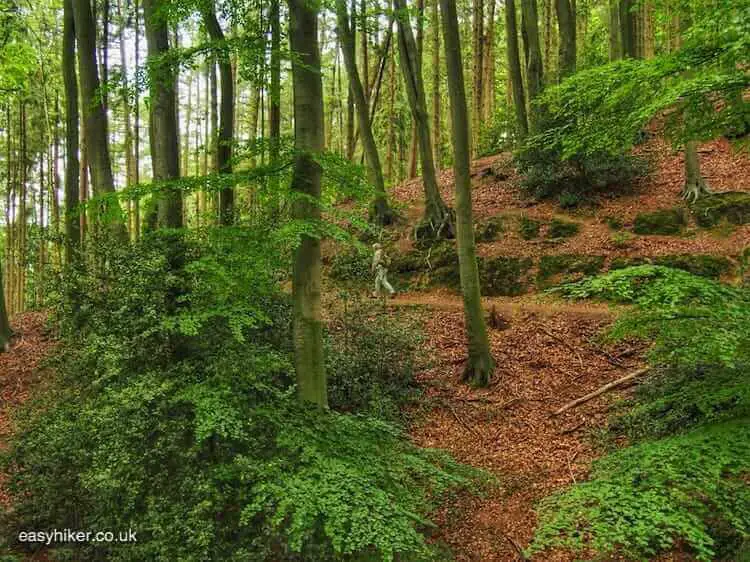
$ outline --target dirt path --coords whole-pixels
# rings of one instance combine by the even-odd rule
[[[485,498],[462,498],[438,512],[436,540],[448,543],[459,561],[487,562],[520,560],[518,549],[528,546],[537,522],[534,509],[536,502],[554,491],[586,477],[597,452],[592,445],[591,433],[606,425],[607,409],[619,394],[609,393],[554,418],[551,411],[641,366],[642,349],[624,345],[604,350],[593,341],[613,319],[614,310],[602,305],[567,303],[532,295],[520,297],[484,299],[488,310],[494,306],[508,323],[490,332],[492,351],[498,363],[495,378],[488,389],[473,389],[459,381],[465,351],[461,297],[445,293],[404,294],[389,302],[394,306],[429,306],[430,313],[425,324],[433,364],[417,376],[425,394],[419,406],[423,410],[410,434],[418,445],[449,450],[459,461],[488,470],[500,480],[500,487]],[[536,560],[565,561],[576,559],[567,553],[546,553]]]

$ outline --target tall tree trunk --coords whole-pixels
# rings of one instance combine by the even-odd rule
[[[9,346],[12,333],[9,322],[7,310],[3,279],[3,264],[0,262],[0,352],[8,351],[7,350]]]
[[[123,226],[119,203],[109,195],[115,192],[114,182],[110,158],[107,119],[106,111],[99,93],[100,84],[96,58],[96,27],[89,0],[72,0],[77,47],[79,78],[85,140],[93,193],[96,197],[105,196],[99,210],[107,216],[118,236],[123,237],[125,233]]]
[[[81,237],[80,221],[78,208],[79,192],[79,137],[78,84],[75,63],[75,33],[72,0],[64,0],[62,71],[65,91],[66,159],[64,187],[65,211],[65,255],[67,265],[72,263],[76,252],[80,249]]]
[[[278,166],[280,147],[281,105],[281,52],[280,0],[271,0],[270,15],[271,34],[270,83],[269,131],[270,143],[270,162],[272,166]],[[270,189],[273,197],[277,197],[279,186],[278,176],[274,173],[270,179]]]
[[[119,31],[120,51],[120,61],[123,85],[122,90],[122,100],[124,123],[124,140],[126,179],[125,186],[129,187],[136,184],[135,163],[135,158],[133,152],[133,136],[131,118],[131,103],[129,95],[127,72],[127,58],[125,42],[125,36],[126,16],[122,4],[122,0],[118,0],[118,9],[121,22]],[[132,212],[133,204],[133,200],[128,198],[128,207],[131,212],[128,216],[128,224],[132,239],[136,238],[134,232],[137,228],[134,224]]]
[[[392,223],[394,217],[387,201],[381,163],[375,139],[372,130],[367,99],[361,82],[356,64],[354,44],[354,37],[349,26],[349,17],[347,13],[346,0],[337,0],[336,5],[338,32],[348,76],[350,89],[353,95],[358,117],[359,126],[370,182],[375,186],[375,197],[371,212],[372,218],[381,225],[386,225]]]
[[[212,7],[211,9],[204,10],[203,17],[210,38],[215,42],[220,44],[220,50],[217,56],[221,85],[221,107],[220,124],[218,134],[218,143],[216,147],[217,170],[221,174],[232,174],[232,146],[234,126],[234,83],[230,57],[225,42],[225,38]],[[232,185],[221,188],[219,199],[219,220],[221,225],[228,225],[233,223],[234,215],[234,189]]]
[[[464,371],[464,378],[476,386],[487,386],[496,365],[491,353],[481,300],[479,276],[476,257],[473,222],[471,187],[468,120],[459,35],[455,3],[451,0],[441,0],[442,22],[447,70],[448,88],[451,104],[451,117],[453,139],[457,235],[456,240],[468,346],[468,359]]]
[[[318,14],[316,5],[306,0],[288,0],[290,16],[290,47],[295,56],[292,63],[294,98],[294,121],[296,154],[291,189],[305,197],[296,198],[291,208],[294,219],[318,221],[321,216],[320,199],[322,169],[315,157],[324,150],[324,111],[317,23]],[[295,251],[292,281],[295,366],[300,399],[327,408],[327,385],[323,352],[323,327],[320,298],[321,288],[321,258],[320,239],[303,234],[299,247]]]
[[[620,32],[622,48],[623,57],[638,58],[637,48],[636,27],[635,23],[636,15],[633,10],[635,4],[634,0],[619,0],[619,12]]]
[[[643,54],[644,58],[649,59],[653,58],[655,55],[655,26],[654,22],[655,14],[655,7],[654,0],[646,0],[643,8],[644,10],[644,27],[643,31],[644,35],[644,50]]]
[[[355,121],[354,98],[351,88],[349,88],[347,98],[347,129],[346,133],[347,143],[347,159],[353,162],[356,145],[355,144]],[[357,5],[356,0],[351,0],[351,25],[352,33],[356,36],[356,21]]]
[[[685,183],[682,193],[682,198],[690,202],[694,202],[702,196],[711,192],[703,178],[700,169],[700,161],[697,147],[698,143],[695,141],[687,141],[685,144],[684,158],[685,170]]]
[[[495,35],[495,18],[496,0],[489,0],[489,9],[484,42],[484,49],[483,60],[484,68],[482,82],[484,90],[482,96],[483,101],[482,110],[482,118],[484,122],[488,122],[492,120],[494,112],[495,90],[495,61],[494,57]]]
[[[531,132],[537,132],[540,119],[540,108],[531,104],[541,92],[543,87],[543,70],[539,38],[537,6],[536,0],[521,0],[522,26],[522,34],[526,64],[526,72],[528,99],[530,105],[529,128]]]
[[[505,7],[506,41],[506,45],[508,57],[508,65],[517,125],[520,138],[523,139],[528,135],[528,122],[526,108],[526,104],[518,43],[518,36],[516,20],[516,13],[515,0],[506,0]]]
[[[140,184],[140,90],[136,88],[134,94],[134,181],[135,185]],[[140,61],[140,17],[139,0],[134,0],[134,10],[135,14],[134,23],[134,33],[135,67],[139,69]],[[139,240],[141,229],[140,204],[140,198],[136,197],[133,202],[135,241]]]
[[[396,118],[394,113],[395,109],[396,77],[395,47],[390,46],[389,87],[388,114],[390,117],[388,120],[388,133],[387,162],[387,175],[390,182],[393,183],[395,178],[393,163],[396,149],[396,135],[394,122]]]
[[[558,22],[559,36],[560,40],[559,47],[559,74],[560,80],[574,73],[576,68],[576,16],[573,3],[569,0],[555,0],[555,5]]]
[[[442,162],[441,117],[441,106],[440,83],[441,76],[440,67],[440,32],[439,9],[439,0],[432,0],[431,18],[432,38],[432,69],[433,73],[432,78],[432,124],[435,166],[439,171]]]
[[[609,48],[609,58],[610,62],[621,59],[622,58],[621,39],[621,32],[619,6],[619,0],[609,0],[608,7]]]
[[[476,157],[479,141],[482,118],[481,114],[483,102],[483,77],[484,65],[483,61],[484,51],[484,0],[473,0],[473,15],[472,19],[473,43],[473,65],[472,70],[473,86],[472,90],[473,96],[472,111],[471,134],[470,140],[471,144],[470,150],[472,155]],[[448,80],[452,79],[449,75]]]
[[[417,61],[420,77],[422,76],[423,46],[423,27],[424,5],[424,0],[417,0],[417,10],[418,10],[416,43]],[[408,177],[413,178],[417,176],[418,161],[418,139],[417,124],[413,120],[411,129],[409,157],[409,168]]]
[[[160,57],[169,51],[168,29],[165,20],[161,0],[143,0],[148,57],[153,61],[150,67],[150,140],[153,176],[156,183],[167,182],[179,178],[178,126],[176,116],[175,73],[170,66],[159,61]],[[182,228],[182,199],[180,190],[171,185],[161,184],[158,200],[158,225],[167,228]]]
[[[422,175],[425,192],[425,203],[424,226],[432,236],[453,236],[453,223],[452,214],[443,201],[438,186],[432,154],[432,145],[427,114],[421,68],[417,58],[416,45],[406,9],[405,0],[393,0],[394,8],[397,14],[399,46],[402,72],[413,119],[416,124],[422,167]]]

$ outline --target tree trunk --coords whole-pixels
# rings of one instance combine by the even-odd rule
[[[232,146],[234,126],[234,83],[230,58],[225,42],[225,38],[214,11],[210,8],[204,10],[203,16],[207,31],[210,37],[221,49],[217,55],[221,86],[221,104],[220,121],[216,151],[216,157],[217,171],[221,174],[232,174]],[[232,224],[234,219],[234,188],[230,185],[222,188],[219,195],[219,222],[223,225]],[[278,0],[275,1],[278,8]]]
[[[354,97],[350,87],[348,90],[347,103],[347,159],[353,162],[355,150],[355,122]],[[351,0],[351,25],[352,33],[356,35],[356,0]],[[355,47],[355,56],[356,54],[356,45]]]
[[[281,98],[281,53],[280,0],[271,0],[270,15],[271,34],[270,83],[269,131],[270,143],[270,162],[272,166],[277,166],[279,162],[281,114],[280,110]],[[274,198],[278,197],[279,183],[278,176],[273,173],[269,180],[271,193]],[[278,206],[274,211],[278,210]]]
[[[536,0],[521,0],[522,24],[522,36],[524,44],[528,98],[530,106],[529,123],[529,129],[533,133],[538,131],[540,116],[540,108],[531,104],[541,92],[543,87],[543,70],[539,39],[537,7]]]
[[[518,36],[516,20],[516,13],[515,0],[506,0],[505,9],[506,37],[508,60],[508,65],[517,125],[520,139],[522,140],[528,135],[528,122],[526,108],[526,104],[518,43]]]
[[[7,351],[10,343],[10,339],[12,334],[9,323],[6,305],[6,301],[4,292],[3,275],[3,264],[0,262],[0,352]]]
[[[140,184],[140,93],[137,87],[135,91],[134,108],[134,175],[135,185]],[[138,0],[134,0],[135,23],[134,35],[135,67],[139,69],[140,61],[140,13]],[[136,197],[133,202],[135,239],[136,241],[140,239],[141,222],[140,213],[140,198]]]
[[[394,8],[397,15],[399,44],[402,72],[413,119],[416,124],[422,167],[422,175],[425,192],[425,203],[424,226],[432,237],[444,236],[449,237],[454,236],[452,214],[445,204],[440,194],[436,176],[432,154],[432,145],[427,115],[421,70],[416,51],[416,45],[406,10],[405,0],[393,0]]]
[[[390,49],[389,86],[388,115],[391,117],[388,120],[388,137],[387,160],[387,175],[391,183],[394,183],[395,177],[393,164],[394,160],[394,156],[396,149],[396,138],[394,122],[396,118],[394,113],[395,109],[396,77],[395,49],[392,45]]]
[[[574,73],[576,68],[576,15],[571,0],[555,0],[555,5],[558,22],[559,36],[560,40],[559,47],[559,76],[560,80]]]
[[[609,0],[608,8],[609,48],[609,58],[610,62],[621,59],[622,58],[621,41],[620,34],[621,34],[619,10],[618,0]]]
[[[179,177],[178,127],[176,117],[176,103],[174,71],[168,64],[152,63],[150,67],[150,143],[154,182],[171,182]],[[144,18],[148,51],[148,57],[155,61],[169,51],[168,30],[164,19],[160,0],[143,0]],[[158,202],[158,225],[165,228],[182,228],[182,199],[180,190],[173,186],[163,183],[160,187]]]
[[[65,255],[67,264],[71,264],[76,252],[80,249],[81,237],[80,223],[78,207],[79,191],[79,133],[78,90],[77,75],[75,67],[75,33],[72,0],[64,0],[64,5],[62,70],[65,94],[66,152],[65,183],[64,187],[65,199]]]
[[[622,56],[633,58],[638,58],[636,37],[635,20],[636,16],[633,10],[634,5],[634,0],[620,0],[619,5],[619,16]]]
[[[484,42],[484,50],[483,59],[484,69],[482,81],[484,90],[483,95],[482,118],[485,123],[493,121],[495,96],[495,61],[494,57],[495,35],[495,18],[496,0],[489,0],[489,9]]]
[[[418,139],[417,124],[413,120],[411,130],[409,156],[409,168],[408,177],[411,179],[417,176],[419,160],[418,157]],[[420,77],[422,77],[423,45],[423,27],[424,5],[424,0],[417,0],[417,7],[418,11],[416,44],[417,62]]]
[[[122,0],[118,0],[118,9],[121,21],[119,33],[120,47],[120,60],[123,86],[122,91],[122,99],[124,122],[124,140],[126,179],[125,186],[129,187],[136,184],[135,161],[135,157],[133,153],[133,136],[131,120],[131,103],[129,97],[129,92],[127,74],[127,60],[125,44],[125,34],[126,18],[122,4]],[[133,216],[131,211],[128,217],[128,224],[132,239],[136,239],[134,232],[137,228],[133,223]],[[133,203],[133,199],[128,199],[128,208],[132,211]]]
[[[432,69],[433,73],[432,94],[432,125],[434,150],[433,148],[436,169],[440,170],[442,161],[441,121],[440,68],[440,39],[439,0],[432,0],[431,20],[432,36]]]
[[[455,3],[451,0],[441,0],[442,21],[449,93],[451,106],[455,182],[457,245],[461,286],[463,295],[465,324],[468,341],[468,359],[464,372],[464,378],[476,386],[487,386],[496,365],[491,353],[481,300],[479,276],[476,258],[473,222],[470,169],[468,120],[459,35]]]
[[[700,163],[696,141],[687,141],[685,145],[684,157],[686,178],[684,187],[682,193],[682,197],[689,202],[694,202],[702,196],[711,193],[701,174],[700,167]]]
[[[483,46],[484,34],[484,5],[483,0],[473,0],[473,16],[472,20],[473,42],[473,65],[472,69],[473,83],[472,94],[473,92],[471,135],[470,139],[471,145],[470,150],[472,155],[476,157],[482,118],[481,114],[483,102],[483,76],[484,66],[483,62],[484,50]],[[448,76],[449,81],[452,77]]]
[[[336,0],[336,8],[339,37],[344,57],[344,61],[349,79],[349,86],[353,96],[358,117],[358,121],[370,182],[375,186],[375,198],[370,215],[378,224],[385,225],[390,224],[393,220],[393,214],[387,202],[382,168],[377,146],[372,130],[369,114],[369,107],[362,83],[360,79],[356,63],[354,45],[354,37],[349,26],[349,18],[347,12],[346,0]]]
[[[108,195],[115,192],[114,182],[110,158],[106,109],[99,95],[100,84],[96,58],[96,28],[89,0],[72,0],[77,48],[79,77],[83,118],[83,125],[92,187],[94,196],[106,196],[99,210],[106,215],[114,230],[121,238],[125,235],[119,203]]]
[[[296,198],[292,206],[292,214],[295,219],[317,221],[321,218],[320,200],[322,168],[315,158],[324,150],[324,111],[317,24],[317,7],[306,0],[289,0],[290,24],[290,47],[295,56],[292,63],[294,98],[294,121],[296,154],[291,189],[305,197]],[[300,244],[295,250],[292,281],[295,364],[299,396],[302,401],[315,404],[323,408],[327,407],[327,385],[323,353],[323,325],[320,300],[321,286],[321,258],[320,239],[303,234]]]

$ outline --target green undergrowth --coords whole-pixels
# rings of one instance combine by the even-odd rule
[[[49,385],[16,414],[18,428],[1,460],[14,509],[0,516],[1,555],[11,548],[30,553],[43,545],[12,543],[20,530],[55,529],[135,530],[137,543],[54,544],[47,553],[57,559],[128,561],[177,560],[369,561],[446,559],[425,537],[431,533],[430,513],[450,493],[475,492],[486,478],[439,451],[414,447],[398,424],[398,410],[415,393],[413,379],[420,335],[415,326],[379,312],[374,303],[349,303],[345,316],[332,318],[326,333],[330,411],[304,406],[297,400],[291,338],[291,304],[277,283],[289,266],[288,255],[254,229],[233,228],[186,234],[153,235],[127,247],[89,247],[90,255],[106,255],[108,259],[82,263],[56,290],[55,305],[62,341],[50,364]]]
[[[750,300],[747,291],[683,271],[656,265],[642,265],[614,271],[555,289],[570,298],[589,298],[632,305],[606,333],[606,340],[641,338],[654,342],[648,356],[653,372],[630,400],[619,407],[610,422],[609,434],[625,436],[628,445],[596,461],[589,480],[544,500],[539,506],[540,522],[530,552],[540,552],[552,547],[619,555],[638,560],[651,559],[660,552],[674,548],[689,549],[698,560],[737,560],[750,537],[750,489],[746,483],[750,468],[750,380],[746,375],[750,364]]]
[[[679,234],[687,223],[684,210],[680,208],[674,208],[645,213],[638,214],[635,219],[633,227],[633,231],[637,234],[647,234],[668,235]]]

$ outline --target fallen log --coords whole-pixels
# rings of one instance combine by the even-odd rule
[[[588,401],[616,387],[649,371],[651,367],[645,367],[613,381],[586,395],[570,402],[564,405],[564,406],[552,413],[554,417],[570,409]]]

